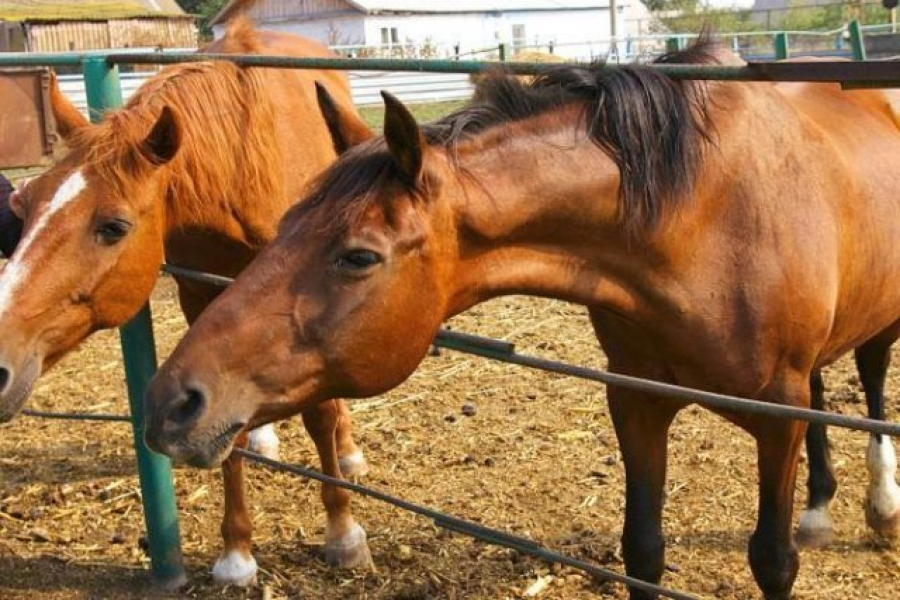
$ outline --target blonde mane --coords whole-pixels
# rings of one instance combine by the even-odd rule
[[[121,110],[107,114],[99,125],[80,129],[69,144],[86,152],[85,160],[106,182],[123,192],[134,177],[134,168],[141,159],[137,150],[150,132],[164,106],[172,110],[181,129],[181,143],[175,158],[164,167],[167,173],[167,219],[170,225],[206,222],[211,211],[238,209],[251,199],[284,197],[285,192],[284,158],[276,139],[276,114],[267,92],[262,70],[243,69],[228,62],[182,64],[167,68],[146,82]],[[229,32],[231,51],[259,52],[255,36],[245,23],[238,22]]]

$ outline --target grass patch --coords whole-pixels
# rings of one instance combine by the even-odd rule
[[[460,100],[449,101],[408,105],[409,110],[419,122],[429,122],[454,111],[464,106],[468,102]],[[380,133],[383,127],[384,111],[383,106],[369,106],[359,108],[360,114],[365,123]]]
[[[15,21],[30,19],[57,19],[66,20],[99,19],[173,16],[167,13],[156,12],[136,2],[120,2],[105,0],[82,0],[78,2],[46,1],[36,2],[32,0],[28,2],[4,2],[0,10],[0,19]]]

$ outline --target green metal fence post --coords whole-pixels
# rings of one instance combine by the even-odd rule
[[[775,59],[782,60],[789,58],[789,53],[788,36],[786,32],[780,32],[775,34],[774,39]]]
[[[866,52],[864,42],[863,35],[859,21],[853,19],[849,24],[850,41],[854,60],[858,60],[861,61],[866,60]]]
[[[665,40],[666,52],[677,52],[680,48],[680,43],[679,38],[675,37],[670,37]]]
[[[144,391],[157,366],[150,308],[147,304],[133,320],[120,328],[120,333],[132,419],[134,440],[151,564],[151,576],[155,584],[167,589],[176,589],[187,582],[181,551],[179,525],[170,463],[168,459],[149,450],[143,442],[144,427],[143,400]],[[103,57],[90,57],[83,62],[83,69],[90,116],[95,123],[105,110],[122,105],[122,98],[117,67],[111,67]]]

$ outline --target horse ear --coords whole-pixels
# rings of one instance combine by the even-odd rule
[[[176,155],[181,143],[181,128],[174,113],[168,106],[164,106],[157,120],[149,134],[141,143],[138,148],[140,153],[151,165],[158,166],[168,163]]]
[[[406,107],[398,99],[388,92],[382,90],[381,94],[385,103],[384,135],[390,152],[396,163],[411,182],[418,182],[421,176],[423,167],[423,155],[426,145],[426,141],[415,119]]]
[[[362,121],[354,112],[337,103],[324,85],[317,80],[315,84],[318,104],[330,132],[335,150],[339,156],[347,150],[373,137],[374,133]]]
[[[62,92],[59,86],[58,78],[55,72],[50,71],[49,89],[48,92],[51,107],[56,123],[57,130],[63,139],[69,139],[74,132],[90,124],[88,120],[65,96]]]

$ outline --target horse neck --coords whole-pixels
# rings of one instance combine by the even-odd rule
[[[471,148],[460,148],[456,193],[452,195],[453,222],[457,223],[458,261],[449,279],[448,314],[455,314],[479,302],[504,294],[526,294],[557,298],[584,304],[606,303],[626,308],[635,292],[629,273],[653,263],[653,251],[647,243],[630,240],[620,224],[618,201],[619,172],[612,161],[579,130],[574,128],[551,131],[521,131],[513,136],[495,135]]]
[[[203,123],[188,123],[183,126],[183,137],[178,155],[166,166],[166,224],[168,233],[181,230],[201,230],[254,246],[261,245],[274,237],[277,222],[289,204],[285,163],[274,107],[257,104],[250,108],[243,106],[222,106],[220,119],[212,118]],[[244,120],[243,126],[226,122],[230,117]]]

